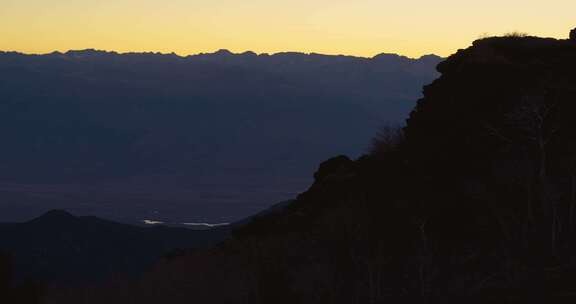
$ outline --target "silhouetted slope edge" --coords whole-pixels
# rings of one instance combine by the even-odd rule
[[[164,262],[136,289],[127,292],[139,295],[138,303],[177,302],[192,298],[205,303],[380,303],[444,303],[455,300],[471,303],[524,303],[537,302],[568,303],[574,300],[576,272],[573,262],[576,255],[575,199],[576,177],[573,165],[576,153],[576,73],[576,43],[566,40],[514,36],[482,39],[453,55],[438,67],[442,76],[424,89],[424,95],[408,120],[402,140],[392,148],[354,160],[341,156],[325,161],[316,173],[314,184],[280,212],[262,216],[235,231],[234,236],[214,249]],[[115,299],[122,299],[123,292],[119,291]]]

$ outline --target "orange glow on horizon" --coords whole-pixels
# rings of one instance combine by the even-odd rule
[[[258,53],[274,53],[288,51],[329,54],[340,54],[370,57],[380,53],[396,53],[412,57],[419,57],[425,54],[449,55],[458,49],[467,47],[474,40],[484,35],[500,35],[513,30],[539,36],[564,38],[572,27],[576,27],[573,14],[576,9],[576,1],[568,0],[536,1],[509,0],[505,4],[497,0],[487,0],[475,3],[453,0],[424,1],[348,0],[164,0],[3,0],[0,6],[0,50],[30,53],[46,53],[90,48],[123,52],[136,52],[149,51],[184,55],[213,52],[219,49],[228,49],[236,53],[251,51]]]

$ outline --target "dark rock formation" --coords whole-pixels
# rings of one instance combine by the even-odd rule
[[[355,160],[340,156],[323,163],[315,175],[315,183],[280,212],[259,217],[237,231],[234,238],[211,251],[188,256],[151,274],[134,294],[138,303],[176,302],[192,298],[203,303],[288,303],[537,303],[570,303],[575,302],[576,206],[576,49],[570,41],[520,36],[482,38],[467,49],[459,51],[437,67],[442,76],[426,87],[404,130],[405,136],[397,148]]]

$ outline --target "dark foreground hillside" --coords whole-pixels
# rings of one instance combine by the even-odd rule
[[[6,256],[9,261],[8,268],[16,285],[21,283],[32,282],[43,288],[54,286],[63,286],[68,287],[87,286],[115,280],[133,278],[140,276],[162,257],[169,254],[183,249],[204,248],[221,241],[229,235],[229,230],[225,227],[207,230],[197,230],[159,226],[151,227],[142,227],[127,225],[88,216],[77,217],[65,211],[53,210],[30,221],[19,223],[0,223],[0,263],[6,261],[1,257]],[[0,270],[6,267],[1,265]]]
[[[129,289],[107,289],[107,293],[90,298],[90,303],[179,303],[193,301],[200,303],[402,303],[573,303],[576,299],[576,110],[576,42],[532,37],[511,36],[482,39],[453,55],[437,67],[443,76],[424,89],[424,96],[413,111],[403,132],[380,136],[373,153],[354,160],[341,156],[325,161],[316,172],[314,184],[282,211],[265,215],[236,230],[234,237],[212,249],[165,260],[142,280]]]

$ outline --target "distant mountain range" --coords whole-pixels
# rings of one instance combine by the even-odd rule
[[[21,220],[52,208],[66,208],[78,214],[92,214],[127,222],[134,222],[149,218],[170,222],[231,222],[255,213],[274,202],[289,199],[306,188],[317,163],[336,153],[358,155],[365,150],[379,127],[387,122],[402,123],[420,95],[421,87],[437,77],[435,67],[443,58],[432,55],[414,59],[392,54],[383,54],[370,58],[293,53],[257,54],[250,52],[235,54],[227,51],[183,57],[174,54],[136,53],[121,54],[94,50],[84,50],[40,55],[28,55],[12,52],[0,52],[0,221]]]

